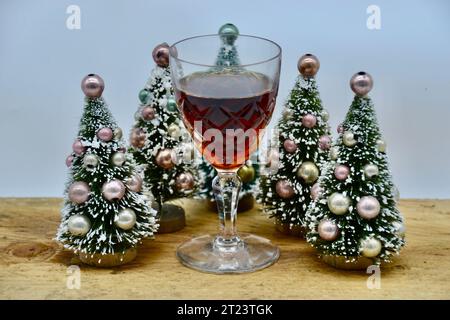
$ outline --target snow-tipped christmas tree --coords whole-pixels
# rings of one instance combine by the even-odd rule
[[[215,66],[212,71],[227,69],[236,70],[240,65],[239,55],[236,47],[234,44],[239,34],[238,28],[230,22],[221,26],[218,33],[221,37],[222,43],[216,59]],[[248,160],[245,165],[240,168],[238,174],[242,183],[241,190],[239,196],[238,212],[242,212],[251,209],[254,204],[254,195],[258,189],[259,166],[256,161]],[[201,178],[201,187],[198,192],[201,199],[210,199],[212,208],[216,209],[215,204],[212,186],[212,182],[218,173],[204,158],[199,165],[199,170]]]
[[[82,80],[82,89],[86,96],[83,116],[81,120],[77,138],[73,144],[73,153],[66,158],[66,163],[70,170],[70,178],[67,185],[61,223],[56,237],[65,247],[74,251],[79,254],[82,261],[91,264],[101,266],[110,266],[125,263],[133,259],[136,254],[135,246],[144,238],[152,236],[158,227],[155,221],[156,211],[149,207],[145,198],[141,191],[142,187],[142,178],[135,172],[133,160],[126,152],[122,136],[122,130],[118,127],[101,95],[104,87],[104,82],[98,75],[90,74]]]
[[[396,206],[395,191],[388,166],[388,160],[386,154],[386,146],[379,129],[372,101],[367,95],[373,84],[371,76],[363,71],[353,76],[350,82],[352,89],[356,94],[344,121],[338,128],[339,136],[331,152],[332,161],[319,180],[319,186],[316,191],[316,199],[311,205],[307,213],[309,231],[307,239],[318,251],[325,261],[338,267],[347,268],[363,268],[369,265],[390,261],[391,257],[399,252],[404,243],[404,228],[402,218]]]
[[[329,149],[331,145],[331,141],[328,123],[329,116],[327,111],[323,109],[316,82],[314,77],[320,66],[319,60],[313,54],[306,54],[299,59],[298,68],[300,73],[285,105],[283,115],[277,126],[278,136],[269,149],[267,174],[262,175],[261,182],[261,193],[259,197],[264,205],[264,209],[275,219],[279,230],[289,233],[293,232],[299,235],[304,235],[305,227],[305,214],[311,199],[311,189],[316,182],[321,171],[329,158]]]
[[[188,136],[185,128],[181,120],[173,94],[173,89],[170,74],[168,51],[169,47],[165,43],[155,47],[153,51],[153,57],[157,65],[153,69],[145,87],[139,92],[140,105],[135,115],[136,122],[132,129],[130,138],[131,150],[137,163],[144,169],[144,187],[152,193],[156,202],[160,205],[169,200],[192,195],[196,184],[195,166],[193,157],[194,147]]]

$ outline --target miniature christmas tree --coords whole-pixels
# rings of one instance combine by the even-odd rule
[[[70,169],[70,178],[66,188],[65,204],[62,210],[62,221],[57,234],[57,239],[67,248],[79,253],[80,259],[86,263],[99,266],[109,266],[123,264],[133,259],[136,254],[136,246],[142,238],[152,236],[157,229],[157,225],[155,221],[156,211],[148,206],[145,197],[141,192],[142,186],[142,178],[135,172],[132,160],[127,154],[122,139],[122,130],[118,127],[101,95],[104,87],[104,81],[97,75],[90,74],[82,80],[82,90],[86,94],[84,112],[81,121],[78,136],[73,145],[73,153],[66,159],[66,163]]]
[[[167,232],[176,231],[184,226],[184,213],[179,207],[166,203],[167,201],[192,195],[196,184],[195,166],[193,160],[194,147],[179,116],[171,82],[168,52],[169,48],[167,44],[162,44],[155,47],[153,51],[153,58],[157,65],[152,71],[145,88],[140,91],[139,98],[141,103],[135,115],[136,122],[132,130],[130,140],[131,146],[130,150],[139,166],[144,170],[144,188],[152,195],[160,210],[160,232]],[[178,217],[176,226],[166,226],[167,219],[173,221],[174,217],[167,216],[174,214]],[[177,214],[172,210],[177,210]]]
[[[239,67],[240,63],[237,49],[234,43],[239,35],[239,31],[235,25],[228,23],[222,26],[219,30],[219,35],[221,36],[222,44],[219,50],[215,64],[216,64],[212,71],[224,70],[225,68],[235,70]],[[248,160],[246,164],[239,169],[238,174],[242,183],[237,211],[241,212],[249,210],[254,206],[254,195],[258,189],[259,167],[258,162]],[[198,193],[200,198],[207,199],[210,201],[211,209],[216,210],[216,205],[214,199],[214,195],[212,187],[212,181],[217,176],[217,172],[204,158],[199,165],[199,171],[201,179],[201,187]]]
[[[327,122],[329,118],[328,112],[323,109],[316,82],[314,77],[320,66],[319,60],[313,54],[306,54],[299,59],[298,66],[300,73],[283,111],[283,115],[277,126],[278,133],[277,140],[272,142],[267,162],[270,167],[261,179],[261,193],[260,198],[267,212],[276,219],[277,228],[283,232],[303,236],[305,231],[305,214],[311,199],[311,190],[319,175],[329,158],[329,150],[331,143],[329,128]]]
[[[393,255],[398,253],[404,243],[404,230],[402,218],[396,207],[395,190],[391,180],[386,153],[386,144],[382,138],[377,122],[373,104],[367,94],[371,89],[373,84],[371,76],[364,72],[359,72],[352,77],[350,84],[356,95],[344,121],[338,128],[339,136],[331,153],[332,161],[319,180],[320,184],[315,191],[315,200],[308,209],[307,216],[309,231],[306,238],[319,252],[325,261],[335,266],[348,269],[365,268],[369,265],[389,261]]]

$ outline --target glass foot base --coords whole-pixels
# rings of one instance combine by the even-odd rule
[[[219,274],[232,273],[243,273],[256,271],[268,267],[277,261],[280,253],[278,247],[272,244],[270,240],[257,236],[249,234],[239,234],[239,238],[229,244],[214,235],[205,235],[191,239],[181,244],[177,250],[177,256],[181,263],[188,267],[204,272]]]

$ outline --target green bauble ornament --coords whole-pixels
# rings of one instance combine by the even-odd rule
[[[239,34],[239,32],[238,28],[234,25],[230,23],[226,23],[228,24],[225,24],[220,28],[218,32],[221,37],[222,41],[226,44],[231,45],[233,45]]]
[[[144,105],[147,104],[148,99],[150,95],[149,91],[146,89],[142,89],[139,93],[139,98],[140,102]]]
[[[169,98],[167,102],[167,110],[171,112],[175,112],[177,109],[177,105],[175,99],[171,98]]]

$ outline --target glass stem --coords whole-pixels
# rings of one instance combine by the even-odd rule
[[[241,181],[235,172],[218,172],[218,174],[213,181],[213,189],[218,209],[218,213],[220,222],[220,232],[216,238],[215,242],[215,246],[222,249],[227,247],[229,248],[236,247],[241,242],[237,234],[236,224],[237,212],[237,208],[239,197],[239,193],[241,185]]]

